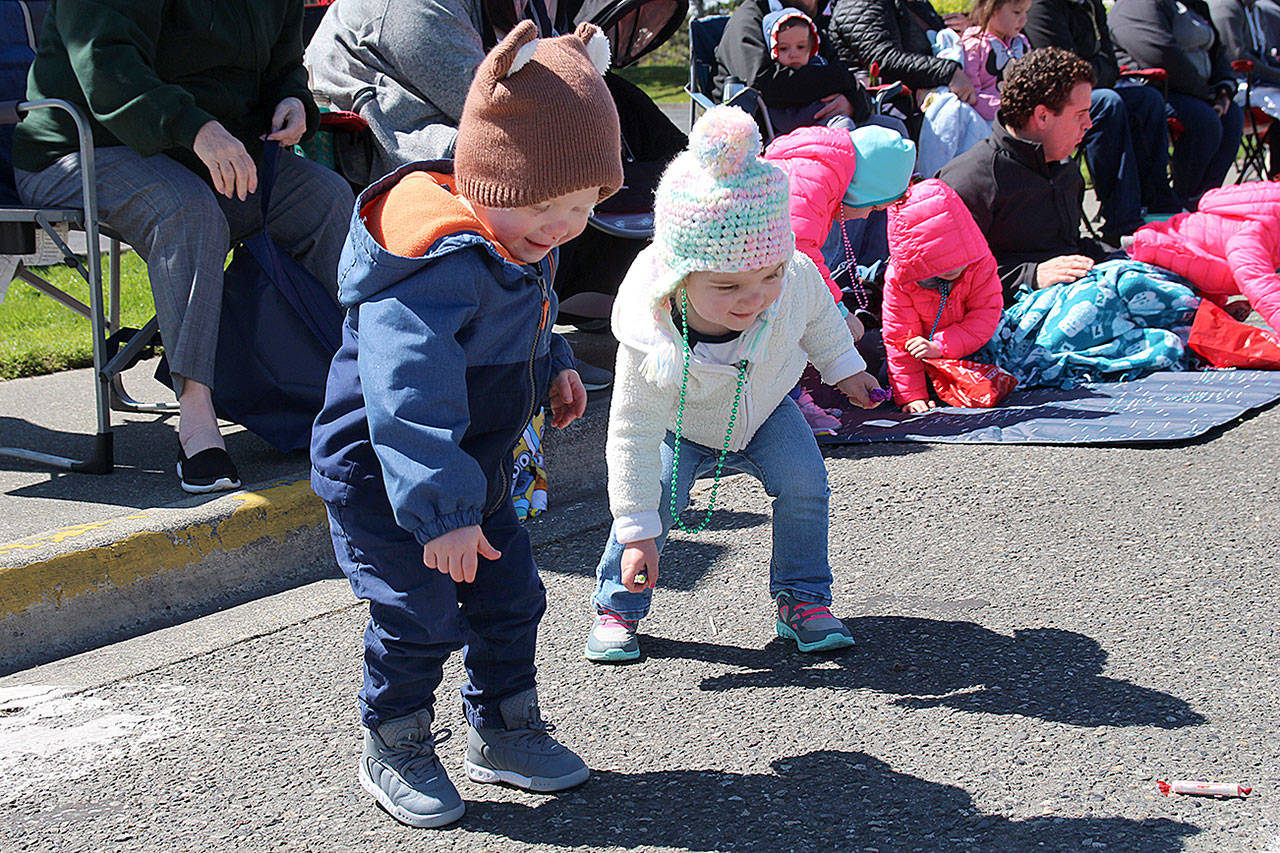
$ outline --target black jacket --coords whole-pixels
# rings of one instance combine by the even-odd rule
[[[823,19],[814,21],[822,35],[818,53],[827,60],[827,65],[810,65],[794,70],[772,60],[763,32],[763,18],[770,10],[768,0],[745,0],[732,13],[716,50],[717,68],[713,84],[713,101],[721,101],[726,78],[732,77],[757,90],[768,106],[787,106],[808,104],[832,94],[844,94],[854,107],[854,122],[863,122],[870,114],[870,106],[864,89],[839,60],[825,32]]]
[[[960,64],[951,60],[934,57],[926,29],[945,29],[945,23],[927,0],[838,0],[829,28],[838,57],[850,68],[868,70],[873,62],[879,62],[881,76],[887,82],[900,81],[912,88],[925,89],[947,85]]]
[[[1137,68],[1161,67],[1168,71],[1168,90],[1212,101],[1219,89],[1234,94],[1236,86],[1233,72],[1225,56],[1215,28],[1215,40],[1209,51],[1211,69],[1208,77],[1203,77],[1175,40],[1172,27],[1175,14],[1175,0],[1117,0],[1107,18],[1120,63]],[[1212,24],[1209,8],[1203,0],[1183,0],[1185,7]]]
[[[1007,306],[1012,304],[1021,284],[1033,288],[1038,263],[1061,255],[1082,254],[1099,261],[1108,256],[1110,249],[1080,234],[1084,182],[1075,160],[1047,163],[1041,145],[1014,137],[996,120],[991,135],[945,165],[937,176],[952,187],[965,203],[988,242],[998,267]]]
[[[1033,48],[1058,47],[1071,51],[1092,64],[1096,78],[1095,88],[1113,88],[1118,78],[1118,64],[1108,28],[1107,14],[1101,0],[1033,0],[1024,31]]]

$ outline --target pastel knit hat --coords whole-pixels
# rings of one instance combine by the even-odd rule
[[[479,65],[465,101],[455,148],[454,172],[459,192],[470,201],[487,207],[512,208],[534,204],[591,187],[600,187],[600,201],[615,193],[623,182],[619,117],[603,77],[609,65],[609,42],[596,26],[583,23],[570,35],[540,40],[533,22],[526,20],[516,25]]]
[[[659,264],[666,269],[655,284],[655,299],[668,295],[690,271],[741,272],[767,267],[790,257],[795,248],[789,213],[788,177],[782,170],[760,158],[761,142],[756,124],[746,112],[731,106],[712,106],[691,129],[688,148],[674,159],[663,174],[656,191],[654,244]]]
[[[856,151],[856,165],[854,175],[843,197],[844,203],[852,207],[871,207],[894,201],[903,195],[909,185],[916,161],[916,146],[912,141],[885,127],[866,125],[849,132]]]

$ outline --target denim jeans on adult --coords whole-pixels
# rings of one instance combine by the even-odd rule
[[[1243,132],[1243,112],[1237,104],[1231,103],[1225,115],[1220,116],[1209,103],[1197,97],[1171,91],[1168,96],[1168,113],[1178,119],[1184,128],[1182,134],[1174,141],[1172,161],[1173,189],[1184,201],[1189,209],[1194,209],[1201,194],[1207,190],[1221,186],[1237,155]]]
[[[474,583],[456,583],[447,575],[423,565],[423,547],[395,521],[385,496],[363,504],[327,505],[332,538],[338,563],[358,597],[369,601],[370,616],[364,635],[364,683],[358,695],[362,721],[368,728],[433,706],[435,691],[441,682],[444,663],[449,654],[461,647],[468,680],[461,690],[465,717],[474,727],[502,727],[498,704],[504,697],[535,686],[534,656],[537,628],[545,608],[545,590],[534,564],[529,539],[509,499],[480,526],[488,541],[502,554],[498,561],[480,559]]]
[[[772,555],[769,568],[771,597],[785,590],[804,601],[830,604],[831,573],[827,553],[828,531],[828,488],[825,464],[812,433],[794,401],[785,397],[743,450],[726,454],[722,473],[747,473],[759,480],[772,501]],[[641,619],[649,613],[652,590],[647,588],[639,593],[628,592],[621,582],[621,561],[624,548],[611,529],[606,547],[597,567],[597,587],[592,600],[597,608],[609,609],[627,619]],[[716,464],[717,450],[682,439],[675,490],[677,513],[688,505],[690,488],[696,479],[711,477]],[[663,532],[656,540],[660,552],[672,523],[670,508],[674,436],[669,432],[661,448],[663,470],[660,508]]]
[[[1109,234],[1128,233],[1143,224],[1144,182],[1145,172],[1167,168],[1167,149],[1162,155],[1158,152],[1165,143],[1154,139],[1167,140],[1163,114],[1163,101],[1158,91],[1139,86],[1118,89],[1095,89],[1092,94],[1090,112],[1092,126],[1084,136],[1085,156],[1101,207],[1104,229]],[[1144,163],[1144,157],[1158,159],[1160,163]]]

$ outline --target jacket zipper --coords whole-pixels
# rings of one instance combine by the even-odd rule
[[[534,373],[537,347],[543,331],[547,325],[550,304],[544,277],[540,268],[537,277],[541,305],[540,318],[531,347],[528,363],[528,381],[530,401],[529,411],[522,423],[527,424],[532,420],[539,402]],[[520,439],[519,434],[509,447],[500,463],[500,470],[505,474],[503,492],[495,502],[484,511],[483,516],[487,517],[498,508],[505,497],[510,486],[511,474],[507,474],[507,463]]]

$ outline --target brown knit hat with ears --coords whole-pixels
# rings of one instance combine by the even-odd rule
[[[623,182],[620,147],[621,135],[618,116],[603,76],[609,65],[609,42],[596,26],[584,23],[571,35],[539,39],[535,25],[527,20],[518,24],[481,62],[469,90],[458,129],[454,168],[458,191],[468,200],[487,207],[512,208],[537,204],[562,195],[599,186],[601,201],[617,191]]]

